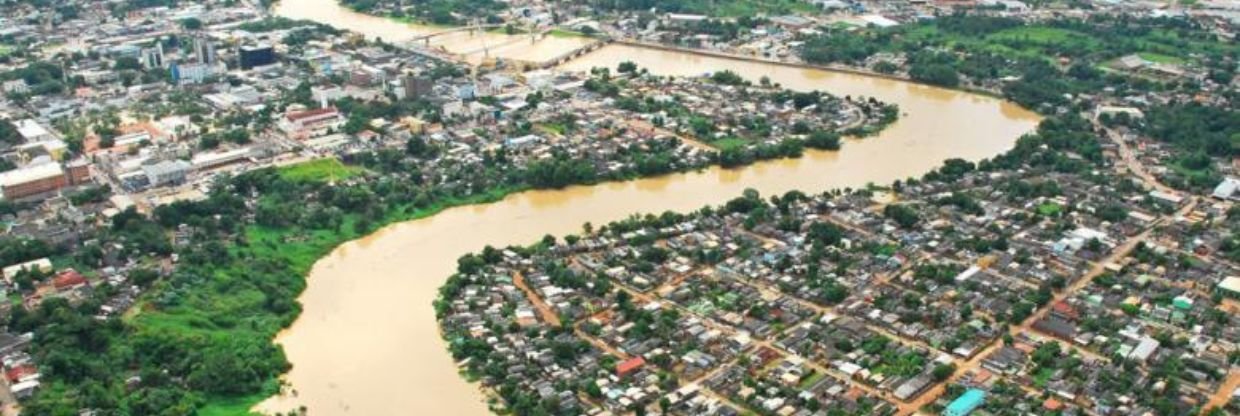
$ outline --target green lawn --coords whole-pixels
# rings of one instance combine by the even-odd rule
[[[567,38],[588,37],[586,34],[578,31],[560,29],[556,28],[558,29],[553,29],[547,32],[547,34],[553,37],[563,38]]]
[[[1059,54],[1060,48],[1096,53],[1102,49],[1100,41],[1090,35],[1072,30],[1041,26],[1025,26],[1008,29],[986,36],[983,42],[983,48],[1005,56],[1015,56],[1038,57],[1046,59],[1052,59]]]
[[[1092,37],[1075,31],[1057,28],[1036,26],[1023,26],[1000,31],[987,36],[988,39],[997,40],[1011,39],[1018,40],[1023,40],[1045,44],[1071,42],[1075,41],[1096,42]]]
[[[941,43],[950,48],[960,44],[971,50],[982,50],[1008,57],[1050,58],[1042,51],[1041,45],[1047,45],[1061,39],[1069,39],[1076,35],[1085,36],[1071,31],[1042,27],[1024,27],[1005,30],[982,37],[969,37],[945,32],[932,25],[910,27],[903,35],[908,43]],[[1019,48],[1009,45],[1025,41],[1029,44]],[[895,48],[887,52],[896,52]]]
[[[712,141],[708,144],[720,150],[725,150],[742,147],[749,143],[748,141],[742,138],[734,137],[728,137]]]
[[[826,377],[826,374],[821,372],[815,372],[814,374],[804,379],[798,386],[802,389],[807,389],[811,387],[816,383]]]
[[[818,8],[811,4],[797,0],[771,0],[767,1],[749,0],[733,0],[713,3],[714,7],[707,14],[724,17],[755,16],[759,14],[775,15],[784,14],[808,14],[820,12]]]
[[[364,173],[364,168],[346,166],[337,159],[333,158],[324,158],[279,168],[279,174],[284,179],[294,181],[328,181],[343,180]]]
[[[568,126],[562,123],[542,123],[537,126],[545,131],[556,134],[561,135],[565,134],[568,130]]]
[[[898,246],[891,244],[885,244],[876,247],[873,254],[885,256],[890,257],[898,252]]]
[[[1174,56],[1151,52],[1142,52],[1138,54],[1141,58],[1154,63],[1174,64],[1179,65],[1183,64],[1185,60],[1181,58]]]
[[[1062,209],[1059,205],[1055,203],[1048,202],[1041,204],[1037,207],[1037,211],[1040,215],[1047,216],[1054,216],[1058,214]]]

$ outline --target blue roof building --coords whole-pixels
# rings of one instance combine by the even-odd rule
[[[984,403],[985,395],[984,391],[977,389],[970,389],[948,405],[943,414],[945,416],[966,416],[978,408]]]

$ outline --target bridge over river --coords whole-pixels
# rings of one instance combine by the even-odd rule
[[[590,42],[549,36],[532,45],[518,44],[487,52],[493,56],[532,62],[556,61],[561,69],[586,70],[598,66],[613,68],[620,62],[631,61],[657,75],[691,76],[727,68],[753,81],[764,76],[793,90],[823,90],[840,96],[871,97],[900,106],[902,117],[875,137],[846,141],[838,152],[807,151],[802,158],[769,161],[738,169],[712,169],[622,182],[518,193],[491,204],[451,208],[432,217],[389,226],[355,242],[346,243],[316,263],[298,300],[304,308],[297,321],[277,338],[293,365],[285,380],[297,394],[274,397],[257,408],[268,412],[287,411],[305,405],[313,415],[489,415],[484,396],[476,386],[462,379],[440,335],[432,303],[442,282],[455,270],[457,257],[489,246],[526,245],[546,235],[578,234],[583,223],[603,224],[636,213],[691,210],[723,202],[752,187],[767,195],[798,189],[811,193],[920,176],[951,157],[975,161],[1009,150],[1020,136],[1033,130],[1039,119],[1034,113],[992,97],[864,75],[611,43],[581,55],[572,53]],[[329,0],[281,0],[276,13],[286,17],[308,19],[392,41],[407,40],[438,31],[356,13]],[[514,38],[492,33],[484,38],[440,34],[434,42],[450,52],[472,52],[484,42],[504,43]]]

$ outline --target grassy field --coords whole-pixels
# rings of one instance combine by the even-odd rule
[[[568,130],[568,126],[562,123],[539,123],[536,127],[546,132],[554,134],[561,135],[565,134]]]
[[[364,168],[346,166],[337,159],[333,158],[325,158],[283,167],[279,169],[279,174],[283,179],[302,182],[307,181],[321,182],[343,180],[364,173]]]
[[[1184,59],[1174,56],[1151,52],[1142,52],[1138,54],[1141,58],[1154,63],[1174,64],[1178,65],[1186,63]]]
[[[755,16],[761,14],[773,15],[784,14],[807,14],[819,12],[818,8],[811,4],[797,0],[772,0],[768,1],[748,0],[734,0],[715,3],[713,9],[708,14],[725,17]]]
[[[995,39],[985,38],[969,38],[947,33],[932,25],[913,26],[904,33],[904,38],[911,43],[919,43],[924,42],[937,43],[941,42],[949,47],[953,47],[957,45],[964,45],[973,50],[984,50],[1001,55],[1014,57],[1019,56],[1038,56],[1037,51],[1024,51],[1007,46],[997,41],[1003,37]],[[887,52],[897,52],[900,48],[890,48]]]
[[[815,372],[814,374],[804,379],[798,386],[802,389],[807,389],[811,387],[816,383],[826,377],[826,374],[821,372]]]
[[[568,38],[589,37],[586,34],[578,31],[560,29],[552,29],[546,33],[550,36],[560,38]]]
[[[1075,31],[1064,29],[1048,27],[1030,26],[1007,29],[987,36],[991,40],[1021,40],[1044,44],[1074,42],[1087,42],[1092,43],[1097,42],[1092,37]]]
[[[675,2],[664,0],[654,4],[658,9],[676,13],[698,14],[716,17],[742,17],[771,16],[791,14],[811,14],[821,12],[818,8],[812,4],[801,0],[724,0],[720,1],[710,0],[684,0]]]
[[[1056,48],[1066,48],[1094,53],[1101,49],[1101,42],[1090,35],[1066,29],[1037,26],[1029,26],[1008,29],[986,36],[985,41],[985,47],[994,52],[1009,56],[1021,55],[1028,57],[1038,57],[1046,59],[1053,59],[1057,56]]]
[[[727,137],[709,142],[710,145],[720,150],[725,150],[742,147],[749,143],[748,141],[742,138],[734,137]]]
[[[1057,204],[1048,202],[1042,204],[1037,207],[1037,211],[1040,215],[1047,216],[1056,216],[1060,212],[1062,208]]]
[[[932,24],[926,24],[897,29],[906,41],[912,43],[926,42],[943,44],[949,47],[960,45],[972,50],[983,50],[1009,57],[1032,57],[1051,60],[1057,57],[1062,50],[1070,50],[1091,55],[1114,53],[1104,48],[1104,40],[1090,34],[1063,28],[1044,26],[1023,26],[1006,29],[981,37],[970,37],[947,32]],[[1189,64],[1196,59],[1191,55],[1223,52],[1216,45],[1191,39],[1184,39],[1174,32],[1154,30],[1133,40],[1140,56],[1152,62],[1175,64]]]

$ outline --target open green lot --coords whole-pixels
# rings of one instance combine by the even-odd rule
[[[710,145],[720,150],[725,150],[743,147],[749,143],[747,140],[737,137],[727,137],[709,142]]]
[[[337,159],[333,158],[325,158],[283,167],[279,169],[280,176],[284,179],[292,181],[305,181],[320,182],[344,180],[362,174],[364,169],[357,167],[346,166]]]

